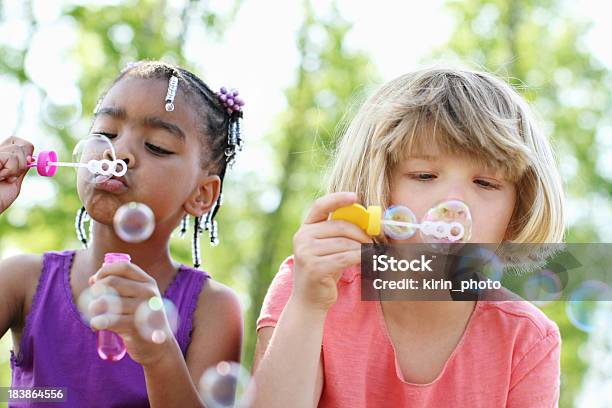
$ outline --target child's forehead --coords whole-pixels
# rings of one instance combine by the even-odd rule
[[[133,77],[128,77],[119,81],[111,87],[102,100],[95,113],[96,118],[111,113],[113,118],[127,121],[136,120],[141,122],[146,118],[159,118],[180,128],[185,134],[197,132],[197,118],[195,113],[180,90],[180,84],[175,101],[175,109],[171,112],[165,111],[165,97],[168,85],[168,81],[161,79],[149,79]]]
[[[140,108],[165,112],[165,98],[168,87],[168,80],[160,78],[125,77],[117,82],[111,87],[103,98],[102,103],[109,102],[117,103],[134,108]],[[185,109],[187,102],[183,102],[185,96],[179,86],[176,97],[177,102],[182,102],[184,108],[180,111],[191,111],[191,109]]]

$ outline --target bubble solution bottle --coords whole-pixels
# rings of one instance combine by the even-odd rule
[[[117,333],[109,330],[99,330],[97,333],[97,351],[100,358],[107,361],[116,362],[121,360],[126,354],[127,350],[123,340]],[[128,254],[118,253],[106,253],[104,259],[104,266],[117,262],[130,262],[131,258]]]

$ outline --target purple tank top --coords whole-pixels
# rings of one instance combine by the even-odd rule
[[[70,284],[70,270],[75,250],[44,253],[41,275],[26,322],[17,357],[11,350],[12,387],[66,387],[66,402],[41,404],[47,407],[149,407],[143,368],[127,354],[121,361],[112,363],[99,359],[96,349],[96,334],[81,318],[73,299]],[[182,265],[163,296],[173,302],[179,312],[179,321],[176,338],[185,357],[191,339],[192,321],[202,286],[210,276],[204,272]],[[35,406],[19,402],[15,407]]]

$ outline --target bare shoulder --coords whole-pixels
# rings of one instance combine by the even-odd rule
[[[222,320],[232,319],[237,319],[241,320],[242,316],[240,303],[237,295],[235,291],[227,286],[212,279],[208,279],[203,286],[199,299],[195,317],[196,322],[200,322],[204,319],[207,323],[211,323],[210,319]]]
[[[22,254],[13,256],[0,261],[0,278],[4,284],[14,284],[17,286],[12,288],[20,287],[27,288],[29,283],[34,283],[35,287],[41,274],[43,257],[38,254]]]
[[[0,261],[0,290],[5,300],[9,300],[9,307],[13,309],[12,312],[15,324],[20,324],[27,313],[41,274],[43,258],[42,255],[32,254],[21,254],[4,259]]]
[[[242,312],[238,297],[234,291],[228,287],[209,278],[205,283],[200,294],[196,311],[193,320],[193,328],[190,345],[187,354],[187,365],[194,381],[198,381],[201,375],[207,367],[214,366],[220,361],[240,361],[243,327]]]
[[[42,265],[42,258],[43,258],[41,254],[20,254],[1,260],[0,261],[0,271],[5,268],[12,267],[17,267],[25,270],[26,269],[40,268]]]

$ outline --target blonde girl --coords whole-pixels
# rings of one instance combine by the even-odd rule
[[[294,255],[284,260],[267,294],[258,323],[258,342],[254,365],[258,391],[257,407],[467,407],[549,407],[558,405],[561,341],[558,327],[533,305],[522,301],[489,302],[477,301],[406,301],[362,302],[360,298],[360,246],[373,240],[353,224],[328,218],[332,211],[352,203],[388,206],[399,203],[412,209],[419,220],[429,208],[441,200],[460,199],[471,208],[473,222],[471,243],[549,243],[562,241],[564,230],[562,186],[548,139],[538,129],[527,104],[508,84],[488,73],[461,69],[435,68],[406,74],[382,86],[361,108],[339,143],[332,165],[327,196],[317,199],[294,238]],[[405,242],[420,242],[416,236]]]

